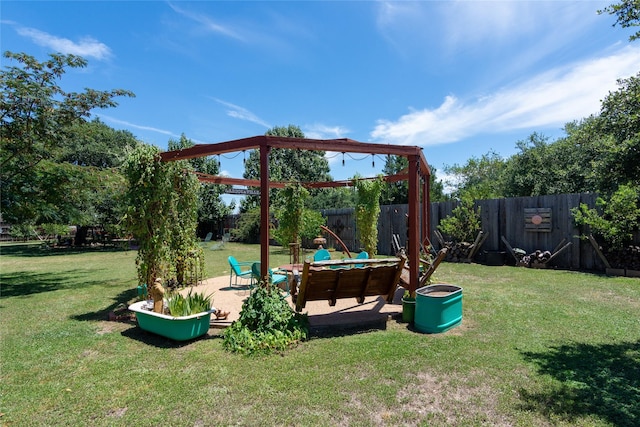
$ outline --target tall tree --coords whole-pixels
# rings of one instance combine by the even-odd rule
[[[81,166],[93,166],[103,168],[111,168],[120,166],[130,151],[140,143],[131,132],[124,130],[116,130],[101,122],[98,117],[89,122],[79,121],[71,125],[64,134],[59,150],[54,153],[56,161],[69,163]]]
[[[330,169],[324,151],[316,151],[289,149],[276,149],[271,150],[269,157],[269,172],[271,180],[278,181],[301,182],[301,183],[310,182],[327,181],[331,180]],[[245,166],[244,179],[260,179],[260,154],[258,150],[253,150],[246,161]],[[266,135],[275,136],[305,138],[304,134],[298,126],[290,125],[286,127],[275,127],[267,131]],[[259,196],[248,196],[240,203],[242,212],[259,205]],[[276,199],[277,190],[271,190],[271,198]],[[310,191],[313,198],[317,191]]]
[[[63,91],[57,81],[71,68],[84,68],[87,63],[83,58],[73,55],[51,54],[49,60],[40,62],[28,54],[5,52],[4,57],[17,62],[18,66],[7,66],[0,73],[0,179],[2,190],[0,206],[4,219],[13,223],[34,222],[44,215],[50,215],[46,211],[52,209],[53,205],[43,206],[38,200],[53,199],[66,183],[69,192],[74,190],[75,176],[62,177],[68,168],[44,165],[43,161],[55,158],[56,151],[60,149],[72,125],[86,120],[93,109],[117,106],[114,98],[118,96],[134,96],[131,92],[119,89],[104,91],[88,89],[81,93]],[[69,203],[69,198],[64,197],[57,200],[60,210],[64,210],[65,204]],[[56,176],[60,185],[55,189],[49,180],[52,175]]]
[[[447,184],[454,189],[451,194],[455,199],[461,199],[463,194],[467,195],[473,200],[489,199],[503,197],[504,194],[502,186],[502,174],[505,164],[505,162],[500,155],[493,151],[487,153],[482,155],[480,158],[472,157],[463,165],[453,164],[455,165],[445,167],[445,172],[449,177]]]
[[[408,181],[400,181],[392,183],[388,183],[384,186],[381,197],[381,204],[385,205],[392,204],[408,204]],[[392,155],[387,157],[383,171],[384,175],[393,175],[398,174],[404,171],[408,171],[408,159],[403,156],[396,156]],[[431,173],[430,180],[430,200],[434,202],[446,200],[443,190],[443,183],[437,179],[437,171],[435,167],[430,166]]]
[[[609,178],[608,182],[613,182],[618,185],[629,184],[640,186],[640,72],[635,76],[618,80],[619,89],[608,94],[602,102],[600,121],[603,134],[611,136],[613,144],[610,148],[602,173]],[[615,191],[614,187],[609,189]]]

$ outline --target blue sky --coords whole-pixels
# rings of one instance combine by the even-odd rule
[[[554,139],[562,135],[563,124],[598,113],[602,97],[616,88],[616,79],[635,75],[640,69],[640,42],[628,43],[630,31],[612,26],[615,18],[595,12],[614,1],[571,1],[428,1],[416,2],[356,1],[162,2],[158,1],[66,2],[3,1],[0,6],[2,25],[0,42],[3,51],[25,52],[43,60],[52,52],[75,53],[90,61],[86,69],[70,71],[62,80],[63,88],[76,90],[124,88],[135,92],[136,98],[121,98],[119,108],[95,111],[102,121],[115,128],[129,130],[141,140],[166,149],[168,139],[177,139],[182,133],[197,143],[210,143],[262,134],[272,126],[299,125],[308,138],[349,138],[361,141],[423,146],[426,159],[441,173],[444,165],[460,164],[493,150],[506,157],[515,153],[515,144],[535,131]],[[342,167],[342,154],[330,157],[333,178],[344,179],[359,174],[371,177],[381,170],[385,159],[359,155],[347,156]],[[242,177],[242,154],[221,158],[222,170],[231,177]]]

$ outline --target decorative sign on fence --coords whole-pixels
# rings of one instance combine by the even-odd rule
[[[538,232],[552,232],[552,208],[524,208],[525,231]]]

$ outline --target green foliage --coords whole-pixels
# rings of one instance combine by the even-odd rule
[[[24,223],[26,224],[16,224],[11,226],[10,230],[10,234],[13,239],[26,241],[32,238],[36,238],[37,236],[35,229],[32,224]]]
[[[175,317],[189,316],[190,315],[204,312],[211,309],[212,301],[212,295],[205,295],[197,292],[193,293],[193,289],[191,289],[186,296],[183,295],[176,291],[173,292],[167,299],[167,304],[170,314]]]
[[[406,181],[390,182],[385,184],[381,197],[380,205],[403,204],[407,204],[409,199],[408,192],[408,182]],[[383,171],[384,174],[389,176],[398,174],[404,171],[408,170],[408,159],[403,156],[396,156],[392,155],[387,157]],[[431,172],[430,181],[430,198],[431,202],[436,202],[446,200],[443,190],[444,186],[442,182],[437,179],[436,168],[430,167]],[[339,208],[347,206],[335,206]]]
[[[445,167],[445,173],[451,177],[446,183],[454,189],[451,195],[455,198],[460,198],[463,193],[468,195],[475,200],[489,199],[502,197],[504,193],[502,182],[502,175],[505,164],[505,162],[500,155],[492,150],[478,158],[472,157],[463,165],[453,164],[455,165]]]
[[[326,188],[319,191],[309,200],[308,207],[313,210],[330,209],[337,209],[355,207],[355,192],[352,188],[338,187],[333,188]]]
[[[611,250],[621,249],[633,240],[633,235],[640,227],[640,187],[621,185],[608,201],[602,198],[597,199],[598,209],[588,208],[587,204],[580,204],[579,208],[571,209],[575,221],[578,226],[588,225],[592,232],[602,237]]]
[[[55,152],[56,161],[69,163],[80,166],[93,166],[101,168],[118,168],[126,158],[126,154],[140,143],[131,132],[124,130],[118,130],[111,128],[96,118],[89,122],[79,121],[71,125],[64,133],[60,151]]]
[[[316,151],[274,148],[269,152],[269,173],[271,181],[298,182],[319,182],[332,180],[329,174],[330,168],[324,151]],[[251,150],[245,164],[245,170],[243,177],[247,179],[260,179],[260,150]],[[304,134],[298,126],[290,125],[286,127],[274,127],[266,132],[266,136],[275,136],[305,138]],[[241,212],[245,212],[254,207],[259,206],[261,196],[247,196],[241,203]],[[283,190],[275,189],[270,189],[270,200],[277,200],[277,194]],[[323,190],[312,190],[310,195],[314,197]]]
[[[443,233],[458,242],[473,242],[481,228],[480,208],[474,208],[474,200],[469,196],[463,195],[459,205],[453,209],[451,215],[441,220],[438,229]]]
[[[230,231],[234,240],[245,243],[250,243],[254,244],[260,242],[260,223],[261,211],[259,205],[245,212],[241,212],[235,228]]]
[[[127,229],[140,244],[136,261],[138,268],[138,278],[140,283],[153,283],[157,277],[168,277],[173,270],[180,285],[194,282],[198,276],[202,277],[203,253],[196,240],[198,180],[190,171],[190,165],[184,161],[161,163],[158,148],[144,144],[134,150],[123,166],[123,171],[128,181],[128,189],[125,195],[127,210],[125,220]]]
[[[380,175],[379,177],[373,180],[368,180],[355,177],[355,185],[357,193],[357,199],[355,211],[356,225],[360,241],[365,251],[369,253],[370,257],[374,257],[377,252],[378,234],[378,229],[377,225],[380,212],[380,197],[385,183]]]
[[[602,168],[598,171],[603,181],[608,184],[609,188],[599,189],[602,193],[609,194],[620,185],[630,183],[640,187],[640,73],[627,79],[621,79],[617,81],[619,87],[617,91],[609,93],[602,102],[600,117],[601,133],[610,137],[610,142],[607,146]],[[639,8],[636,3],[636,14]]]
[[[616,19],[614,26],[617,24],[624,28],[640,26],[640,2],[637,0],[622,0],[609,6],[597,11],[600,15],[606,13],[611,15],[615,15]],[[628,40],[633,41],[640,38],[640,30],[630,36]]]
[[[42,224],[41,227],[46,236],[50,239],[55,239],[60,236],[65,236],[69,235],[69,226],[62,224]]]
[[[207,183],[202,183],[199,187],[198,200],[197,204],[198,208],[197,214],[198,222],[203,224],[210,223],[216,224],[232,213],[232,207],[226,205],[220,197],[229,186]],[[211,175],[218,175],[220,172],[220,163],[212,156],[189,159],[188,161],[192,166],[195,171]],[[171,139],[168,143],[168,150],[172,151],[191,147],[195,144],[183,134],[178,141]]]
[[[224,331],[223,347],[228,351],[245,354],[265,354],[275,351],[283,351],[299,341],[307,339],[308,335],[308,318],[305,314],[296,313],[282,297],[277,287],[273,286],[267,287],[262,282],[243,303],[239,319]]]
[[[301,237],[312,238],[316,236],[320,231],[320,225],[324,225],[325,221],[320,213],[306,208],[305,204],[309,197],[309,191],[303,187],[299,183],[287,185],[280,193],[275,212],[275,217],[279,226],[272,233],[273,236],[281,245],[286,247],[290,243],[300,243]]]
[[[405,290],[403,294],[402,301],[415,301],[415,294],[413,297],[409,290]]]
[[[83,187],[81,174],[75,168],[56,166],[58,155],[63,152],[72,126],[85,121],[93,109],[113,107],[117,105],[113,98],[120,96],[134,96],[131,92],[123,90],[100,91],[88,89],[81,93],[65,92],[57,82],[66,72],[68,68],[83,68],[88,64],[83,58],[74,55],[52,54],[49,60],[40,62],[33,57],[23,53],[4,52],[4,58],[18,62],[18,66],[6,66],[0,74],[0,177],[2,190],[0,202],[4,220],[12,223],[33,222],[63,222],[76,201],[73,197],[59,197],[60,193],[80,192]],[[48,165],[41,164],[46,160],[50,161]],[[45,201],[39,204],[33,201]]]

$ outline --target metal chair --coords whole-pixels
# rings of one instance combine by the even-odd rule
[[[245,285],[238,285],[238,279],[249,279],[250,283],[249,284],[250,288],[253,284],[253,277],[251,269],[245,270],[243,272],[242,267],[248,266],[252,265],[253,261],[247,262],[240,262],[236,260],[234,256],[229,256],[228,261],[230,265],[230,287],[234,287],[233,277],[235,274],[235,286],[247,286]]]
[[[314,254],[314,262],[330,260],[331,259],[330,252],[326,249],[318,249]]]
[[[286,288],[285,291],[287,296],[290,293],[288,276],[285,274],[281,274],[273,273],[273,270],[269,268],[268,271],[270,284],[271,283],[278,287],[284,283]],[[251,269],[252,277],[259,283],[263,279],[261,276],[261,262],[253,262]]]

